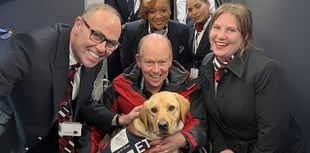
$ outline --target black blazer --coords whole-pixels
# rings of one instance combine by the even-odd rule
[[[63,96],[66,83],[69,64],[69,41],[71,28],[62,24],[56,24],[55,26],[27,33],[17,34],[14,38],[0,44],[0,101],[1,105],[0,110],[0,125],[5,125],[6,123],[3,119],[4,115],[17,124],[17,132],[19,137],[20,145],[26,149],[30,149],[40,142],[50,131],[57,118],[61,100]],[[101,67],[101,63],[91,69],[82,66],[79,94],[76,99],[74,109],[73,120],[81,120],[104,127],[109,128],[114,114],[103,108],[96,111],[90,111],[93,107],[86,108],[85,106],[92,103],[87,103],[90,98],[93,86],[93,82],[97,74]],[[97,121],[99,113],[104,117],[107,118],[106,122],[102,120]],[[10,130],[16,129],[6,129],[5,133],[10,133]],[[0,143],[4,139],[0,133]],[[10,138],[7,143],[10,144]],[[98,116],[95,118],[92,116]]]
[[[263,152],[285,152],[281,150],[289,139],[289,118],[287,86],[283,71],[278,62],[265,55],[261,52],[253,50],[247,50],[241,58],[238,53],[228,66],[223,78],[217,87],[217,97],[215,97],[215,91],[213,70],[213,64],[214,54],[211,53],[206,56],[201,67],[201,74],[198,79],[205,80],[201,82],[202,90],[206,91],[204,95],[206,110],[208,113],[208,117],[209,134],[214,152],[219,152],[225,149],[229,148],[238,153]]]
[[[120,50],[121,51],[120,53],[121,61],[123,69],[124,69],[130,65],[131,63],[135,62],[135,54],[137,53],[138,45],[138,44],[142,37],[148,34],[148,23],[143,23],[141,19],[137,21],[131,22],[127,24],[126,25],[124,31],[124,36],[122,42],[122,46]],[[188,38],[189,36],[188,27],[185,25],[172,20],[169,20],[168,25],[168,31],[167,36],[171,43],[173,52],[173,58],[180,62],[186,69],[189,65],[192,59],[190,51],[188,47]]]
[[[201,63],[206,54],[208,54],[210,51],[211,53],[211,47],[209,39],[209,25],[207,26],[205,31],[204,32],[200,42],[197,49],[196,54],[194,54],[194,44],[193,46],[195,39],[195,32],[194,23],[195,22],[191,21],[187,24],[189,28],[189,47],[191,51],[192,56],[193,58],[190,67],[195,67],[199,69],[201,65]]]

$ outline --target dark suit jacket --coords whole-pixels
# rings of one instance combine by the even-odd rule
[[[195,32],[194,23],[195,22],[191,21],[187,24],[189,27],[189,48],[190,48],[193,59],[191,64],[190,67],[193,67],[200,68],[201,64],[202,61],[206,54],[207,54],[212,51],[210,49],[211,47],[209,39],[209,30],[208,32],[209,24],[206,28],[205,32],[204,32],[200,42],[197,49],[196,54],[194,54],[194,48]]]
[[[15,122],[17,126],[17,132],[19,137],[20,145],[26,149],[34,147],[37,144],[49,133],[53,124],[57,118],[61,100],[63,96],[66,84],[69,65],[69,40],[71,28],[62,24],[57,24],[53,27],[47,28],[27,33],[18,34],[13,38],[8,41],[1,43],[0,48],[0,102],[2,106],[0,108],[0,125],[7,125],[5,119]],[[92,104],[87,102],[90,97],[93,85],[93,82],[102,64],[98,64],[97,66],[91,69],[82,66],[81,73],[80,88],[78,96],[74,104],[74,109],[73,120],[84,120],[92,124],[96,124],[103,127],[110,128],[111,120],[115,113],[109,113],[104,109],[96,111],[90,111],[92,106],[84,110],[85,106]],[[103,120],[97,121],[98,117],[94,118],[98,113],[102,113],[107,120]],[[0,142],[4,141],[3,135],[0,134]],[[4,133],[10,133],[10,129],[5,129]],[[7,143],[10,144],[11,140],[7,140]],[[0,152],[4,151],[0,147]]]
[[[134,62],[135,62],[135,54],[137,53],[138,45],[138,44],[142,37],[143,37],[148,34],[148,23],[143,23],[141,19],[137,21],[131,22],[127,24],[126,25],[124,31],[124,36],[122,42],[122,46],[120,52],[121,61],[123,69],[124,69]],[[188,47],[188,38],[189,34],[188,31],[188,27],[185,25],[172,20],[171,19],[168,23],[168,32],[167,36],[171,43],[173,52],[173,58],[180,62],[186,69],[189,65],[191,61],[191,55],[190,51]]]
[[[129,12],[129,10],[127,0],[105,0],[105,3],[108,4],[114,8],[118,11],[121,17],[121,23],[124,24],[128,22],[134,21],[138,19],[139,19],[139,15],[138,11],[135,13],[133,13]]]

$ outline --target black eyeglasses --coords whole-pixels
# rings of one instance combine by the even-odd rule
[[[91,32],[89,37],[90,39],[91,40],[96,43],[99,44],[103,42],[107,42],[106,43],[105,47],[110,50],[114,50],[121,44],[117,41],[115,41],[106,39],[106,37],[100,32],[93,30],[90,26],[86,21],[85,19],[81,17],[86,26],[90,31]]]

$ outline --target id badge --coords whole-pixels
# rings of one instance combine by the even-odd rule
[[[198,77],[199,73],[199,69],[197,68],[191,68],[190,70],[190,74],[193,79],[196,79]]]
[[[82,124],[78,122],[62,122],[64,123],[59,123],[59,125],[58,134],[61,136],[81,136]]]

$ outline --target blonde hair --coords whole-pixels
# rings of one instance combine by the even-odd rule
[[[242,4],[230,3],[225,3],[220,6],[220,7],[216,9],[211,19],[210,24],[211,25],[210,27],[211,29],[213,25],[216,20],[221,14],[225,13],[229,13],[235,16],[238,21],[239,25],[238,24],[238,29],[240,32],[244,40],[241,46],[240,47],[240,55],[241,57],[244,53],[246,51],[251,48],[254,48],[253,37],[253,25],[252,14],[250,10],[243,5]]]

